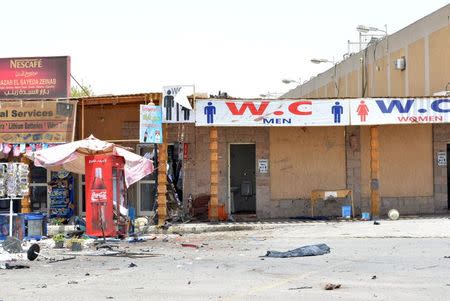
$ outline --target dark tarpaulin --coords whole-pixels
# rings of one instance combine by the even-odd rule
[[[267,251],[266,257],[284,258],[291,257],[295,257],[314,256],[323,255],[329,253],[330,253],[330,249],[328,245],[324,244],[315,244],[317,245],[313,245],[305,246],[295,249],[284,252],[274,251]]]

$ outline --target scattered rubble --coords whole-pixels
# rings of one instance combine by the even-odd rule
[[[312,289],[312,286],[301,286],[303,287],[298,287],[290,288],[287,290],[297,290],[308,289]]]
[[[341,288],[341,284],[337,284],[327,283],[324,288],[326,290],[333,290]]]

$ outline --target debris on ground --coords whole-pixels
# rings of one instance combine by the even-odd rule
[[[137,265],[135,263],[131,262],[128,267],[130,268],[137,267]]]
[[[181,246],[183,247],[187,247],[194,248],[198,249],[199,247],[198,245],[187,243],[182,243]]]
[[[374,221],[374,225],[380,225],[380,222],[376,221]]]
[[[77,281],[72,280],[67,282],[69,283],[67,284],[78,284],[78,282]]]
[[[64,261],[72,260],[76,258],[75,256],[71,256],[69,257],[64,257],[60,259],[51,258],[49,259],[49,263],[54,263]]]
[[[308,289],[312,289],[312,286],[301,286],[303,287],[298,287],[290,288],[287,290],[297,290]]]
[[[375,275],[374,274],[371,278],[372,280],[377,279],[377,276]]]
[[[1,264],[0,267],[0,269],[26,269],[30,268],[30,266],[23,264],[10,263],[6,262],[5,264]]]
[[[311,245],[305,246],[295,249],[284,252],[276,251],[267,251],[266,255],[264,256],[268,257],[281,258],[295,257],[314,256],[323,255],[329,253],[330,253],[330,249],[328,245],[324,244],[317,244],[315,245]]]
[[[9,253],[21,253],[22,251],[21,240],[18,239],[14,237],[8,236],[5,240],[2,245],[3,249]]]
[[[333,290],[341,288],[341,284],[337,284],[327,283],[324,288],[326,290]]]

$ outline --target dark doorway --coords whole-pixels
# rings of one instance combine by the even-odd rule
[[[256,214],[256,201],[255,184],[256,180],[255,175],[255,144],[230,144],[230,201],[231,213],[244,214]]]
[[[450,153],[450,144],[447,144],[446,160],[447,170],[447,193],[448,199],[447,197],[448,206],[448,210],[450,210],[450,169],[448,165],[448,160]]]

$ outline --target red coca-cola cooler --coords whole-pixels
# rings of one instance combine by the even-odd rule
[[[127,219],[127,205],[125,184],[124,177],[124,158],[120,156],[108,155],[93,155],[85,157],[85,173],[86,205],[86,234],[99,237],[113,237],[126,234],[128,222]]]

